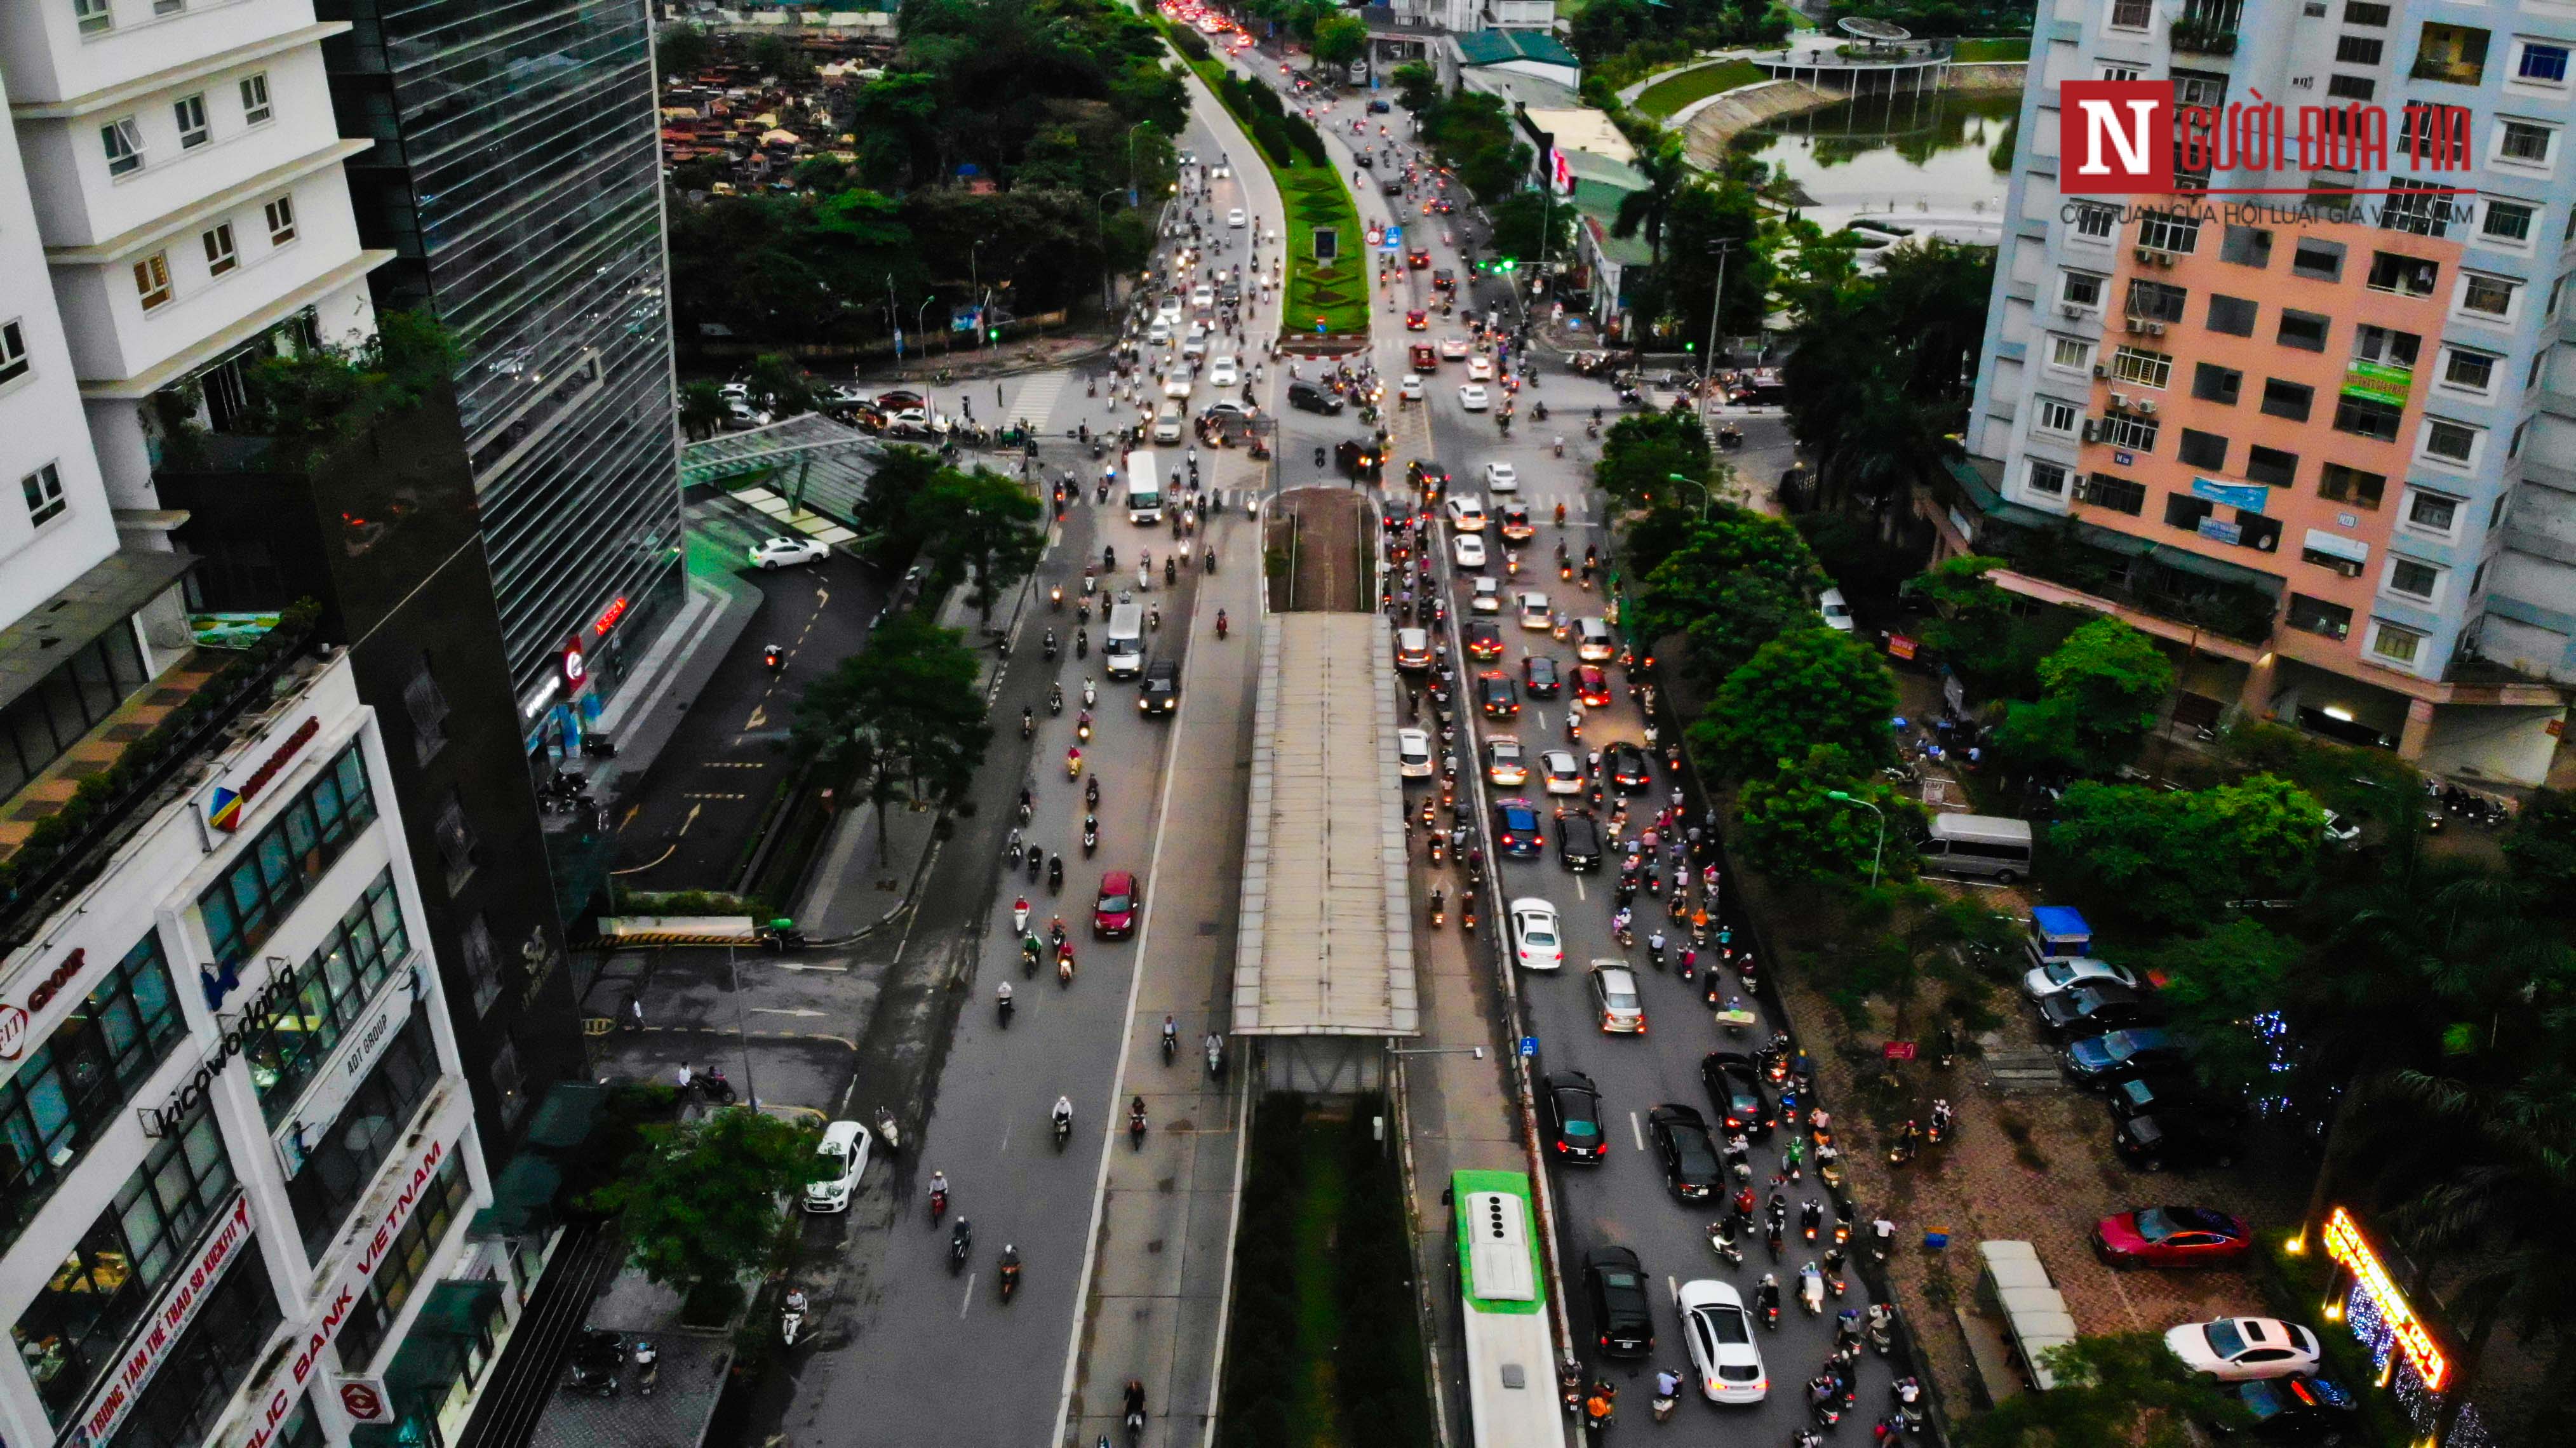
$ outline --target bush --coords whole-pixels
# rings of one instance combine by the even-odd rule
[[[1301,114],[1283,116],[1283,125],[1296,147],[1316,166],[1329,168],[1334,164],[1325,149],[1323,138],[1315,126]]]
[[[1209,61],[1215,58],[1203,38],[1195,31],[1186,27],[1172,26],[1167,29],[1174,44],[1190,59],[1200,61]]]

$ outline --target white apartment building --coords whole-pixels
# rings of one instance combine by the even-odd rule
[[[1965,440],[1971,463],[1921,503],[1947,548],[2030,560],[1998,578],[2025,595],[2116,613],[2169,641],[2183,664],[2185,716],[2235,706],[2343,741],[2392,748],[2438,775],[2538,784],[2553,763],[2576,670],[2576,300],[2566,296],[2576,242],[2576,6],[2552,0],[2044,0],[2039,15],[1983,358]],[[2361,170],[2225,170],[2177,181],[2218,192],[2284,188],[2289,194],[2079,198],[2060,175],[2060,87],[2099,80],[2169,83],[2179,106],[2365,107],[2386,120],[2387,158]],[[2470,137],[2435,164],[2411,149],[2409,105],[2454,107]]]

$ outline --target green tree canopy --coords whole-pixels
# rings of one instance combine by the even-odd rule
[[[1781,758],[1802,759],[1814,744],[1839,745],[1860,765],[1873,770],[1895,756],[1890,721],[1897,709],[1893,678],[1879,660],[1855,642],[1820,624],[1790,631],[1764,645],[1747,664],[1728,677],[1708,711],[1691,728],[1692,743],[1735,777],[1749,778],[1770,772]]]
[[[2060,819],[2049,829],[2049,847],[2073,875],[2086,879],[2121,909],[2151,923],[2177,928],[2204,919],[2218,902],[2242,898],[2271,898],[2295,894],[2308,884],[2322,827],[2322,810],[2305,792],[2274,776],[2257,775],[2238,783],[2196,793],[2087,781],[2070,786],[2060,802]]]
[[[925,540],[933,572],[932,593],[938,593],[973,578],[968,600],[987,623],[1003,592],[1031,573],[1044,549],[1044,506],[1017,482],[978,466],[971,474],[943,468],[917,496],[911,508],[914,531]]]
[[[2023,1392],[1966,1421],[1959,1431],[1964,1448],[2087,1448],[2115,1443],[2137,1448],[2185,1448],[2197,1442],[2193,1422],[2221,1422],[2240,1427],[2251,1423],[2244,1409],[2223,1396],[2214,1379],[2189,1371],[2154,1331],[2078,1338],[2042,1356],[2058,1385],[2048,1392]]]
[[[1390,75],[1389,82],[1397,91],[1397,104],[1417,115],[1429,109],[1438,102],[1440,91],[1436,70],[1420,61],[1398,66]]]
[[[1675,473],[1692,480],[1713,482],[1714,457],[1708,435],[1695,416],[1665,412],[1646,412],[1617,418],[1605,432],[1601,457],[1595,466],[1595,483],[1624,509],[1671,507],[1700,511],[1703,499],[1692,488],[1675,486],[1668,480]]]
[[[798,751],[807,757],[847,763],[877,806],[881,847],[885,809],[898,800],[946,806],[965,796],[988,749],[992,733],[978,679],[978,660],[956,631],[941,628],[920,613],[889,614],[873,632],[865,648],[807,686],[796,705],[791,738]]]
[[[2287,983],[2306,951],[2305,945],[2249,917],[2237,916],[2188,935],[2171,938],[2129,962],[2163,983],[2158,993],[2175,1026],[2189,1033],[2196,1044],[2194,1066],[2210,1085],[2232,1095],[2252,1089],[2270,1068],[2269,1049],[2250,1026],[2257,1016],[2282,1010],[2288,1002]]]
[[[1316,21],[1310,41],[1311,52],[1316,63],[1323,65],[1343,65],[1360,57],[1367,47],[1368,35],[1366,24],[1358,15],[1334,12]]]
[[[2015,703],[1996,742],[2008,756],[2027,765],[2054,764],[2087,773],[2104,774],[2135,758],[2173,686],[2173,668],[2149,635],[2120,620],[2104,618],[2082,625],[2038,665],[2042,698]]]
[[[1923,815],[1920,806],[1876,777],[1872,768],[1840,746],[1820,743],[1795,759],[1782,757],[1770,777],[1747,782],[1739,793],[1738,809],[1746,860],[1772,878],[1860,884],[1870,879],[1874,857],[1882,880],[1908,878],[1916,867],[1913,843]],[[1883,834],[1880,817],[1854,800],[1878,807],[1885,817]],[[1831,798],[1836,791],[1850,795],[1850,801]]]
[[[599,1205],[622,1214],[633,1262],[652,1281],[685,1294],[704,1285],[729,1284],[766,1264],[786,1238],[788,1218],[782,1201],[818,1175],[817,1134],[747,1107],[721,1109],[696,1120],[645,1130],[643,1146],[627,1163],[621,1176],[595,1194]]]

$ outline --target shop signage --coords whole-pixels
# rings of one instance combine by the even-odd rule
[[[1918,641],[1912,637],[1900,634],[1889,634],[1887,642],[1888,650],[1892,657],[1905,660],[1912,660],[1918,655]]]
[[[2342,396],[2380,402],[2403,408],[2411,392],[2412,368],[2377,362],[2355,360],[2350,362],[2340,392]]]
[[[145,1107],[138,1110],[147,1136],[159,1138],[196,1108],[230,1062],[246,1048],[253,1034],[269,1025],[296,1000],[292,973],[281,968],[260,991],[248,999],[238,1020],[225,1028],[214,1050],[205,1055],[197,1068],[170,1094],[161,1108]]]
[[[414,993],[410,987],[414,978],[406,972],[382,992],[382,1000],[343,1042],[338,1064],[312,1084],[285,1126],[273,1138],[284,1173],[290,1179],[299,1174],[305,1160],[304,1133],[333,1122],[408,1020]]]
[[[343,1411],[353,1423],[391,1423],[394,1418],[383,1379],[375,1377],[335,1377],[336,1391]]]
[[[2242,525],[2231,521],[2223,521],[2213,517],[2205,517],[2198,521],[2196,530],[2198,535],[2229,544],[2242,544]]]
[[[2323,1225],[2322,1240],[2328,1255],[2347,1268],[2429,1390],[2439,1393],[2447,1383],[2448,1363],[2423,1323],[2417,1318],[2348,1210],[2339,1206],[2333,1209]]]
[[[85,963],[85,948],[75,948],[38,980],[28,992],[25,1006],[0,1005],[0,1059],[16,1059],[22,1052],[29,1034],[31,1013],[40,1012],[60,995],[62,988],[78,976]]]
[[[1917,1043],[1910,1041],[1891,1041],[1883,1042],[1882,1050],[1884,1059],[1891,1061],[1910,1061],[1917,1058]]]
[[[300,750],[320,732],[319,719],[307,717],[273,749],[236,789],[216,784],[207,796],[205,814],[207,825],[214,830],[228,834],[237,830],[246,806],[267,787]]]
[[[582,645],[577,638],[567,643],[559,656],[559,670],[564,690],[568,693],[578,692],[588,677],[587,659]]]
[[[604,636],[616,625],[628,609],[629,601],[627,597],[621,595],[612,602],[595,621],[592,627],[595,635]]]
[[[2248,483],[2232,483],[2195,476],[2192,481],[2191,491],[2194,496],[2249,512],[2262,513],[2268,504],[2269,490],[2265,485]]]
[[[246,1196],[237,1193],[202,1248],[158,1311],[146,1321],[108,1379],[104,1393],[77,1422],[66,1441],[73,1448],[108,1442],[130,1413],[159,1366],[177,1344],[226,1267],[249,1240],[253,1230]]]

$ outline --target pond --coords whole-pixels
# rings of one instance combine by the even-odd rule
[[[1839,104],[1742,133],[1730,144],[1771,164],[1800,188],[1799,204],[1825,214],[1819,221],[1872,211],[1957,216],[2000,214],[2009,177],[2009,157],[1996,148],[2013,128],[2020,106],[2019,95],[1934,92],[1920,95],[1874,96]]]

